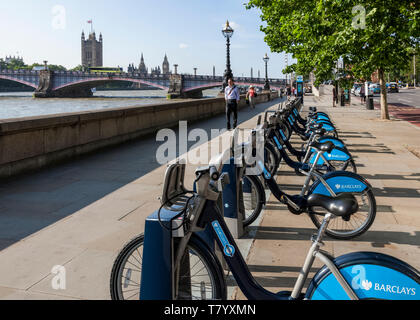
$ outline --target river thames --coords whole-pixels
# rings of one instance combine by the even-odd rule
[[[13,93],[0,92],[0,119],[9,119],[47,115],[88,111],[93,110],[100,110],[124,107],[165,103],[172,102],[166,99],[166,91],[158,90],[126,90],[124,91],[99,91],[95,92],[93,97],[89,98],[60,98],[38,99],[32,97],[33,92],[11,92]],[[217,96],[219,89],[203,90],[203,98],[212,98]]]

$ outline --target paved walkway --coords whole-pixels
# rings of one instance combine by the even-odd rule
[[[156,151],[159,145],[154,134],[142,139],[76,159],[72,161],[34,173],[0,182],[0,299],[109,299],[109,276],[114,259],[124,244],[143,231],[145,218],[160,207],[158,198],[161,194],[162,183],[166,166],[159,165],[156,161]],[[280,101],[278,100],[258,105],[255,111],[248,109],[240,111],[239,118],[242,127],[255,128],[257,115]],[[66,290],[56,290],[52,288],[52,267],[60,264],[66,268]],[[224,128],[226,124],[224,114],[208,120],[189,124],[189,129],[202,128],[207,130]],[[187,166],[186,185],[191,187],[196,166]]]
[[[156,163],[155,157],[157,146],[154,135],[41,171],[0,183],[0,299],[109,299],[109,276],[113,261],[124,243],[143,231],[145,218],[158,207],[165,167]],[[378,110],[368,111],[356,102],[349,108],[330,108],[330,96],[320,99],[306,96],[306,106],[315,105],[328,112],[336,123],[356,160],[359,171],[374,185],[378,208],[378,216],[371,230],[357,240],[340,242],[328,240],[326,248],[337,256],[350,251],[371,250],[387,253],[400,258],[420,269],[420,164],[420,159],[414,154],[420,151],[419,128],[401,120],[380,121]],[[262,285],[273,291],[291,288],[304,258],[314,227],[307,216],[294,216],[271,197],[262,218],[240,242],[246,256],[248,247],[252,246],[248,259],[251,270]],[[257,117],[260,112],[277,104],[278,100],[257,106],[257,111],[244,110],[240,114],[241,127],[255,127]],[[66,290],[54,290],[51,285],[52,277],[51,268],[56,265],[63,265],[66,269]],[[278,181],[291,193],[303,182],[283,166]],[[202,128],[208,130],[225,126],[224,115],[190,125],[189,129]],[[194,167],[187,167],[186,185],[191,185]],[[244,298],[239,291],[236,299]]]
[[[378,110],[368,111],[355,99],[351,107],[340,107],[332,108],[332,97],[327,95],[320,98],[306,96],[305,107],[316,106],[330,115],[339,129],[339,134],[345,141],[355,159],[359,171],[373,186],[377,204],[377,218],[368,232],[356,239],[349,241],[334,241],[326,238],[324,249],[337,256],[356,251],[376,251],[400,258],[420,270],[420,152],[417,157],[414,152],[420,150],[420,128],[400,119],[389,121],[378,120],[380,115]],[[273,197],[271,197],[247,260],[251,271],[261,285],[274,292],[292,289],[311,243],[309,239],[316,229],[307,215],[294,216]],[[298,193],[303,183],[303,177],[297,177],[287,166],[283,165],[278,176],[278,183],[290,194]],[[310,274],[313,275],[321,265],[318,261]],[[235,299],[244,299],[242,292],[238,291]]]

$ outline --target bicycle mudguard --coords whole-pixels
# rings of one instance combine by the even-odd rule
[[[322,115],[318,115],[316,118],[316,120],[325,120],[331,122],[330,118],[328,116]]]
[[[322,177],[335,194],[346,193],[361,193],[372,188],[368,181],[359,175],[352,172],[346,171],[335,171],[326,174],[322,176]],[[318,179],[311,187],[308,194],[319,194],[331,197],[332,196],[323,183]]]
[[[385,254],[369,252],[356,252],[341,256],[335,259],[334,263],[349,285],[360,299],[410,300],[420,300],[420,275],[418,271],[406,263],[398,259]],[[330,270],[325,265],[319,271],[312,280],[306,294],[306,299],[315,300],[348,300],[350,299]]]
[[[328,123],[321,121],[316,121],[317,123],[321,123],[323,124],[322,128],[326,130],[327,132],[331,131],[335,131],[335,130],[334,126],[330,123]]]
[[[329,125],[333,126],[333,123],[329,120],[319,119],[315,119],[316,124],[317,123],[320,123]]]
[[[318,139],[318,140],[320,143],[324,143],[329,141],[333,143],[336,147],[343,148],[343,149],[346,148],[345,143],[341,140],[337,138],[329,136],[325,136]]]
[[[351,159],[351,155],[344,149],[342,148],[336,147],[329,153],[324,153],[324,155],[327,161],[347,161]],[[317,155],[317,151],[313,149],[312,150],[312,155],[309,161],[311,163],[309,164],[314,164]],[[320,157],[316,165],[322,165],[326,162]]]

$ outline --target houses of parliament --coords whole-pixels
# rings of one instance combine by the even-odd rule
[[[151,69],[150,72],[151,75],[158,75],[162,74],[164,75],[171,74],[171,72],[169,68],[169,64],[168,59],[166,54],[165,54],[163,63],[162,64],[162,68],[159,66],[156,67]],[[134,64],[130,64],[127,69],[128,73],[132,73],[149,74],[149,71],[145,64],[143,54],[141,54],[141,59],[138,68],[136,68]]]
[[[96,35],[94,31],[92,31],[86,40],[84,32],[82,32],[81,41],[81,54],[82,66],[86,68],[93,67],[103,67],[103,38],[102,34],[99,35],[99,39],[97,41]],[[162,62],[162,68],[159,66],[150,69],[150,73],[146,65],[144,59],[143,54],[141,54],[141,61],[137,69],[133,63],[128,66],[127,72],[131,73],[135,73],[157,75],[163,74],[164,75],[171,73],[167,56],[165,53],[163,64]]]

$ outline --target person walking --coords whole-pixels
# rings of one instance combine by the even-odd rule
[[[366,95],[365,88],[365,84],[363,83],[360,90],[361,103],[365,103],[366,101]]]
[[[247,94],[247,100],[249,100],[249,102],[251,109],[255,109],[255,99],[256,93],[255,95],[255,90],[254,86],[250,86],[248,91]]]
[[[337,99],[337,89],[335,85],[333,88],[333,107],[336,107]]]
[[[234,85],[234,81],[231,77],[228,81],[228,85],[225,90],[226,111],[227,125],[227,129],[231,131],[231,116],[233,112],[233,129],[236,129],[238,120],[238,105],[240,101],[240,94],[239,89]]]
[[[287,96],[290,97],[292,93],[291,92],[291,88],[289,85],[287,88]]]

